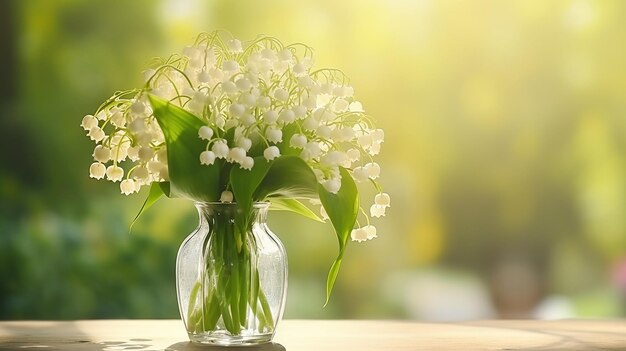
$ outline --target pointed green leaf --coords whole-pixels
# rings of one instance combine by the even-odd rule
[[[270,210],[287,211],[293,212],[314,220],[320,222],[324,223],[325,222],[310,209],[299,201],[295,199],[285,198],[271,198],[270,201]]]
[[[284,155],[274,160],[264,179],[259,186],[255,195],[255,199],[262,200],[269,196],[274,197],[299,198],[317,198],[317,180],[310,166],[304,160],[297,156],[289,155]]]
[[[253,197],[258,187],[268,172],[272,163],[267,161],[264,157],[254,157],[254,164],[251,170],[244,169],[237,165],[233,166],[230,173],[230,181],[235,200],[239,205],[239,206],[246,214],[255,200]]]
[[[144,202],[138,213],[131,223],[129,229],[129,233],[131,232],[134,225],[143,213],[145,211],[149,209],[154,203],[161,198],[161,196],[169,194],[169,182],[162,182],[160,183],[152,183],[150,188],[149,193]]]
[[[341,178],[341,187],[337,194],[333,194],[325,190],[322,184],[318,186],[320,200],[330,219],[338,238],[339,248],[339,253],[337,258],[331,267],[327,280],[327,295],[326,304],[328,303],[341,263],[350,234],[355,224],[358,213],[359,206],[358,199],[358,191],[355,183],[349,172],[344,167],[339,167]]]
[[[292,136],[301,131],[296,123],[292,123],[287,125],[282,128],[282,141],[276,145],[279,149],[282,155],[299,155],[301,151],[300,149],[297,149],[290,146],[290,140]]]
[[[208,166],[200,164],[199,155],[205,148],[206,142],[198,138],[198,129],[205,124],[197,117],[181,108],[153,95],[148,96],[153,109],[155,117],[164,134],[167,147],[170,184],[170,197],[184,197],[199,201],[217,201],[221,193],[220,180],[220,171],[224,162],[220,160],[216,160],[215,164]]]

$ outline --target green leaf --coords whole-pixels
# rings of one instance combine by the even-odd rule
[[[270,197],[303,198],[317,198],[317,180],[310,166],[304,160],[297,156],[289,155],[284,155],[275,159],[262,182],[259,186],[255,195],[255,199],[262,200],[269,196]]]
[[[138,213],[133,220],[129,228],[129,233],[131,232],[134,225],[143,213],[143,212],[147,210],[163,196],[169,194],[169,186],[170,188],[169,182],[162,182],[160,183],[152,183],[150,188],[149,193],[144,202]]]
[[[322,204],[327,213],[337,235],[339,246],[339,253],[329,272],[327,280],[327,297],[325,305],[328,303],[341,263],[350,234],[355,224],[359,209],[358,192],[356,185],[352,177],[345,168],[339,167],[341,178],[341,187],[337,194],[333,194],[325,190],[322,185],[318,185],[319,197]]]
[[[155,117],[164,134],[167,147],[170,184],[170,197],[184,197],[199,201],[217,201],[221,193],[220,173],[224,160],[217,160],[212,166],[200,165],[199,156],[207,144],[198,137],[198,129],[206,124],[194,115],[154,95],[149,95],[149,99],[153,109]]]
[[[243,169],[237,165],[232,168],[230,174],[230,182],[233,192],[235,200],[244,213],[248,213],[252,205],[252,202],[256,200],[253,197],[258,187],[264,179],[270,168],[272,163],[267,161],[264,157],[255,157],[253,167],[249,170]]]
[[[276,145],[279,149],[282,155],[299,155],[301,151],[300,149],[297,149],[290,146],[290,140],[292,136],[301,131],[296,123],[292,123],[287,125],[282,128],[282,141]]]
[[[320,222],[324,223],[325,221],[318,216],[310,209],[299,201],[295,199],[287,198],[272,198],[270,201],[270,210],[287,211],[293,212],[314,220]]]

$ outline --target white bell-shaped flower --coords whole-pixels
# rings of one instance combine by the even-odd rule
[[[138,152],[140,148],[141,147],[136,146],[132,146],[127,149],[127,154],[129,159],[134,162],[138,160],[139,160]]]
[[[365,182],[367,181],[369,177],[367,171],[362,167],[357,167],[353,169],[352,174],[354,179],[358,182]]]
[[[98,161],[99,162],[104,163],[108,162],[111,158],[111,151],[109,148],[102,145],[97,145],[94,150],[93,154],[94,160]]]
[[[367,232],[367,240],[369,240],[373,239],[377,237],[377,229],[375,226],[371,225],[368,225],[362,228]]]
[[[235,147],[231,149],[230,148],[228,155],[228,160],[237,163],[242,163],[246,157],[246,152],[243,148],[239,147]]]
[[[132,175],[133,179],[134,179],[140,183],[145,184],[148,182],[150,174],[147,168],[142,166],[141,166],[134,168],[132,171]]]
[[[368,177],[372,179],[376,179],[379,177],[380,173],[380,166],[376,163],[367,163],[364,167],[364,168],[367,173]]]
[[[271,104],[271,100],[269,97],[265,96],[260,96],[256,101],[256,106],[260,108],[269,108]]]
[[[375,196],[375,200],[374,201],[376,205],[378,205],[386,207],[390,207],[390,196],[386,193],[380,193]]]
[[[242,169],[251,170],[254,165],[254,160],[252,157],[248,156],[247,156],[239,163]]]
[[[200,139],[206,140],[210,140],[212,137],[214,133],[213,129],[212,129],[208,126],[201,126],[198,133]]]
[[[230,191],[226,190],[222,192],[220,198],[220,202],[232,202],[234,197],[233,198],[233,193]]]
[[[341,186],[341,180],[337,178],[332,178],[323,182],[322,185],[328,192],[335,194],[340,190]]]
[[[104,132],[100,127],[96,126],[93,126],[89,131],[88,135],[93,141],[98,142],[99,142],[106,137],[104,136],[106,136]]]
[[[346,153],[348,157],[348,159],[352,162],[356,162],[359,160],[361,155],[359,150],[355,148],[350,148]]]
[[[319,121],[312,116],[308,117],[303,121],[302,127],[306,130],[309,131],[313,131],[316,130],[319,126]]]
[[[313,158],[314,159],[319,157],[321,153],[320,143],[313,141],[306,143],[305,149],[308,153],[309,158]]]
[[[305,135],[301,134],[295,134],[291,137],[290,142],[290,146],[294,148],[298,148],[300,149],[304,148],[307,144],[307,139]]]
[[[229,148],[225,141],[221,140],[217,140],[213,145],[211,150],[212,150],[216,157],[217,158],[225,158],[228,156],[229,152]]]
[[[385,216],[386,208],[385,206],[377,205],[378,204],[373,204],[370,208],[370,215],[377,218]]]
[[[100,179],[104,178],[106,170],[106,168],[104,164],[97,162],[93,163],[92,163],[89,169],[90,176],[91,178]]]
[[[269,110],[264,113],[264,117],[263,117],[266,123],[271,125],[276,123],[278,119],[278,112],[274,110]]]
[[[282,130],[279,129],[274,127],[269,127],[266,131],[265,135],[269,142],[276,143],[282,142]]]
[[[215,162],[216,156],[214,152],[212,151],[207,150],[200,153],[200,163],[203,165],[211,165]]]
[[[138,156],[140,160],[146,162],[150,160],[154,155],[153,149],[147,146],[144,146],[140,148],[138,152]]]
[[[81,123],[81,127],[86,130],[90,130],[92,128],[97,126],[98,124],[98,122],[96,118],[92,115],[88,115],[84,116]]]
[[[361,103],[357,101],[353,101],[355,102],[350,103],[349,107],[349,111],[352,112],[365,112]]]
[[[371,134],[363,134],[357,138],[357,141],[360,146],[365,149],[369,148],[372,145],[373,141]]]
[[[281,88],[277,88],[274,92],[274,98],[280,101],[286,102],[289,98],[289,94],[286,89]]]
[[[252,140],[246,137],[239,137],[236,142],[236,145],[241,148],[245,150],[247,152],[249,151],[252,145]]]
[[[353,229],[351,232],[351,238],[353,241],[362,242],[367,240],[368,239],[368,235],[367,231],[363,228],[356,228],[358,229]]]
[[[120,184],[120,189],[123,195],[129,195],[137,191],[138,189],[137,185],[136,185],[134,180],[130,179],[124,179]]]
[[[222,90],[227,94],[234,94],[238,92],[238,89],[234,82],[228,81],[227,81],[222,83]]]
[[[233,53],[239,53],[243,52],[242,44],[240,40],[236,39],[232,39],[227,42],[227,43],[229,51]]]
[[[293,122],[295,119],[295,113],[290,109],[284,109],[279,115],[279,121],[285,123],[283,124],[288,124]]]
[[[297,105],[293,107],[292,110],[296,119],[302,119],[306,117],[307,108],[305,106],[301,105]]]
[[[277,146],[270,146],[264,150],[263,154],[265,159],[266,159],[269,161],[270,161],[280,156],[280,151]]]
[[[124,171],[121,167],[113,165],[111,165],[106,169],[106,173],[107,179],[112,180],[110,181],[116,182],[122,180],[122,179],[124,175]]]
[[[338,98],[340,99],[336,99],[333,105],[333,110],[336,112],[341,113],[347,111],[349,106],[349,103],[344,99]]]
[[[239,78],[235,83],[238,89],[242,91],[248,91],[251,89],[252,85],[250,81],[248,79],[244,78]]]
[[[230,104],[229,111],[233,116],[242,116],[245,112],[246,110],[244,105],[243,104],[235,103],[231,105]]]
[[[379,154],[380,152],[381,147],[381,143],[373,143],[368,150],[368,154],[372,155],[370,156],[375,156]]]
[[[380,143],[384,142],[384,131],[381,129],[375,129],[371,134],[373,143]]]
[[[239,71],[240,67],[238,62],[233,60],[227,60],[222,63],[222,69],[225,71],[231,72],[235,72]]]
[[[254,115],[249,113],[247,113],[240,117],[241,124],[242,123],[244,127],[249,127],[255,124],[256,123],[256,119]]]
[[[211,76],[208,71],[204,70],[202,71],[201,71],[197,74],[196,79],[201,83],[209,83],[211,80]]]

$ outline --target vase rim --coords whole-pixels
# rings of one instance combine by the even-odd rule
[[[231,202],[209,201],[194,201],[195,206],[196,205],[205,206],[222,206],[227,207],[236,206],[239,204],[236,202]],[[267,201],[258,201],[252,203],[252,207],[255,208],[264,208],[269,206],[271,202]]]

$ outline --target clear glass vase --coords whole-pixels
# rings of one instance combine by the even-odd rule
[[[199,215],[199,225],[183,242],[178,252],[176,272],[178,301],[181,315],[191,341],[197,343],[225,345],[247,345],[264,343],[271,341],[284,309],[287,284],[287,257],[282,243],[269,229],[266,223],[269,203],[254,203],[249,213],[244,213],[235,203],[206,203],[196,202]]]

